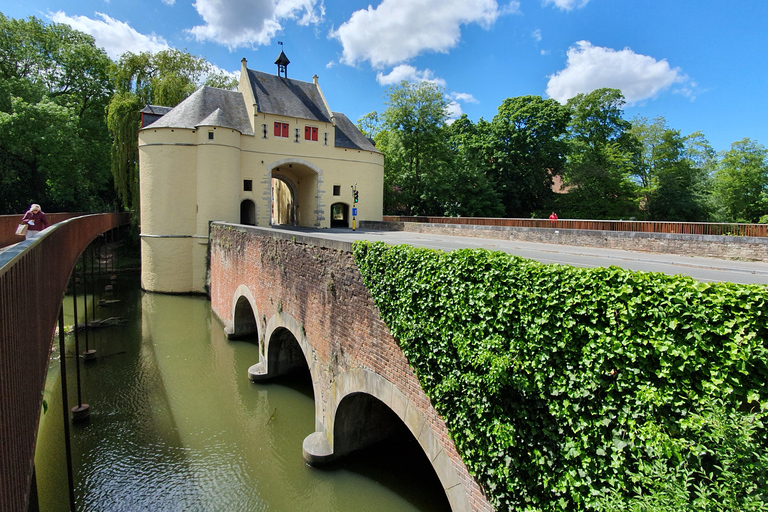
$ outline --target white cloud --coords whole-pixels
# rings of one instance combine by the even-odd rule
[[[544,0],[543,5],[553,4],[560,9],[569,11],[575,8],[580,8],[585,6],[590,0]]]
[[[457,93],[455,92],[450,94],[450,96],[453,100],[468,103],[480,103],[472,94],[466,93]]]
[[[496,0],[477,0],[470,2],[463,0],[384,0],[374,9],[371,5],[366,9],[357,11],[331,35],[340,41],[343,47],[342,62],[351,65],[367,60],[376,68],[401,63],[424,52],[446,52],[458,44],[461,34],[461,25],[478,24],[485,28],[490,27],[500,15],[518,9],[519,5],[515,0],[500,10]]]
[[[170,6],[172,6],[175,4],[175,0],[161,0],[163,4]]]
[[[577,94],[590,92],[598,88],[606,87],[620,89],[629,104],[654,97],[674,84],[688,82],[688,79],[679,68],[671,68],[666,60],[658,61],[652,57],[638,54],[627,48],[618,51],[609,48],[594,46],[589,41],[579,41],[567,51],[568,60],[566,68],[549,77],[546,91],[549,96],[563,103]]]
[[[233,71],[229,71],[218,66],[214,64],[211,64],[211,69],[209,74],[220,74],[239,81],[240,74],[240,70]],[[206,82],[203,78],[202,83]]]
[[[196,0],[193,5],[205,23],[186,30],[200,41],[208,40],[225,45],[231,50],[237,48],[271,43],[276,33],[282,29],[281,20],[294,20],[301,25],[320,22],[326,12],[321,0]]]
[[[75,29],[93,36],[97,46],[104,48],[109,57],[116,60],[125,52],[139,53],[144,51],[155,52],[169,48],[167,42],[161,37],[154,34],[148,35],[141,34],[126,23],[117,20],[102,13],[95,13],[99,19],[92,19],[85,16],[67,16],[62,10],[48,14],[49,19],[54,22],[68,25]]]
[[[542,34],[540,29],[536,29],[532,34],[532,36],[535,41],[540,42],[542,39]]]
[[[448,118],[447,122],[450,124],[457,119],[463,114],[463,111],[460,104],[455,101],[451,101],[453,102],[449,102],[445,110],[446,114]]]
[[[377,82],[381,85],[394,85],[398,84],[404,80],[410,82],[418,83],[419,82],[430,82],[442,87],[446,86],[445,80],[435,77],[433,73],[429,68],[421,71],[412,66],[403,64],[394,68],[391,72],[386,75],[380,72],[377,73]]]

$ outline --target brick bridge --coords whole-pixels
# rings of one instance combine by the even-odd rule
[[[212,223],[210,238],[210,290],[212,307],[230,337],[258,335],[260,359],[249,370],[250,380],[258,381],[298,370],[309,371],[313,384],[315,407],[315,430],[303,442],[304,457],[310,464],[321,465],[386,437],[404,425],[419,443],[441,482],[453,511],[492,511],[480,487],[469,473],[457,452],[444,423],[431,404],[395,340],[382,320],[353,259],[350,244],[314,238],[283,235],[253,227]]]

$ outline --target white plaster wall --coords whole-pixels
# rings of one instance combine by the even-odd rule
[[[140,132],[139,140],[140,180],[140,218],[142,266],[142,287],[147,290],[166,292],[192,292],[193,261],[192,254],[193,238],[153,238],[157,236],[190,236],[195,234],[196,210],[197,155],[194,146],[190,146],[195,137],[194,130],[164,129],[144,130]]]

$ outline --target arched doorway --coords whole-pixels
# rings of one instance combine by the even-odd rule
[[[273,177],[271,181],[272,182],[271,191],[271,224],[298,225],[297,205],[294,190],[286,179],[278,177]]]
[[[349,227],[349,206],[344,203],[334,203],[331,207],[331,227],[342,227],[346,228]]]
[[[320,193],[318,188],[319,176],[322,170],[310,162],[295,159],[291,159],[273,163],[271,170],[271,224],[280,224],[313,227],[319,227],[325,218],[325,208],[319,209]]]
[[[256,215],[255,204],[251,199],[246,199],[241,202],[240,209],[240,223],[246,225],[256,225]]]

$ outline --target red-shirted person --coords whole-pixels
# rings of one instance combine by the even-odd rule
[[[26,236],[27,239],[38,237],[44,229],[46,229],[49,225],[46,215],[41,210],[40,204],[32,204],[29,209],[22,218],[22,223],[28,224],[28,230]]]
[[[549,221],[550,220],[552,225],[554,225],[558,218],[557,214],[554,212],[552,212],[549,217]]]

